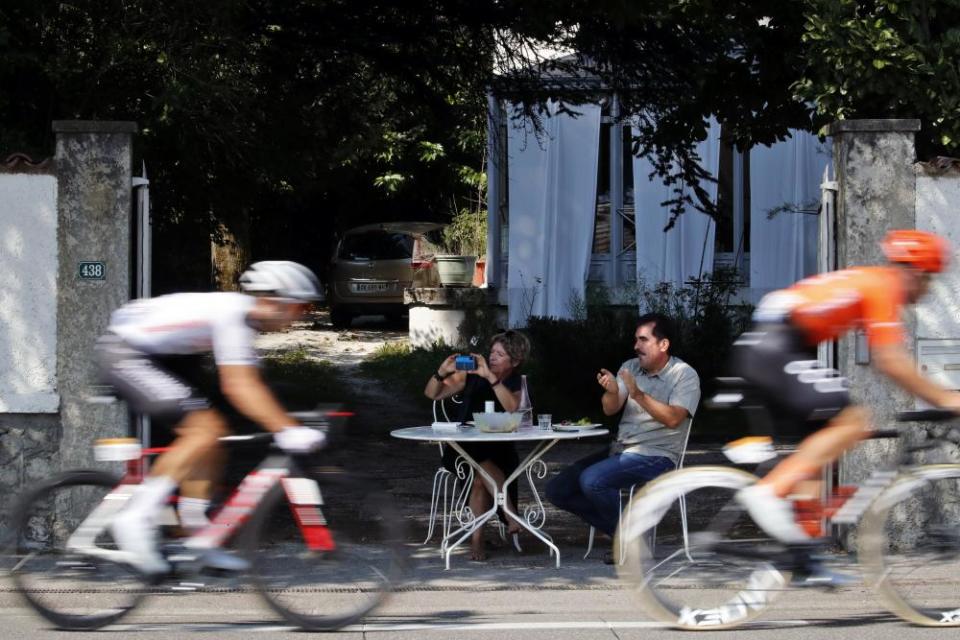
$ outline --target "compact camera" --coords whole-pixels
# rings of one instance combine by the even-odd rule
[[[456,370],[469,371],[474,371],[477,367],[477,363],[475,357],[471,355],[458,355],[455,359],[455,366]]]

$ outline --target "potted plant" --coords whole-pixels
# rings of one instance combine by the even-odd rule
[[[464,209],[456,214],[449,225],[443,231],[443,242],[438,253],[434,259],[442,286],[469,286],[474,282],[478,258],[486,255],[486,242],[487,224],[485,210],[472,211]]]

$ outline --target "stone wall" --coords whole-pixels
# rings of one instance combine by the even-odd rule
[[[129,421],[124,406],[91,404],[86,401],[96,380],[92,351],[96,339],[105,329],[111,311],[129,299],[131,287],[131,180],[133,123],[67,121],[53,123],[57,138],[55,159],[44,164],[56,184],[45,186],[31,202],[16,201],[20,208],[49,206],[49,192],[55,193],[55,218],[42,228],[50,236],[36,242],[54,248],[54,259],[49,265],[38,259],[41,282],[51,283],[53,298],[38,306],[21,305],[11,317],[30,333],[42,332],[45,314],[55,317],[55,332],[45,364],[56,377],[50,389],[56,393],[58,402],[47,408],[52,412],[42,414],[43,407],[0,404],[0,527],[7,527],[12,504],[20,492],[63,469],[93,466],[93,443],[97,438],[127,434]],[[3,233],[6,241],[38,233],[38,225],[30,215],[6,220]],[[80,278],[80,262],[99,261],[104,267],[102,280]],[[11,361],[32,357],[26,351],[36,346],[23,340],[10,343]],[[17,256],[6,249],[0,254],[0,270],[12,269]],[[10,193],[0,203],[0,209],[11,206]],[[13,375],[4,374],[4,383],[18,382]],[[14,195],[22,195],[24,190],[15,190]],[[10,325],[3,327],[9,337]]]
[[[57,283],[58,265],[57,236],[57,183],[52,162],[35,163],[14,158],[11,162],[0,166],[0,260],[0,299],[3,303],[0,307],[0,393],[0,412],[17,413],[57,413],[59,406],[56,379]]]

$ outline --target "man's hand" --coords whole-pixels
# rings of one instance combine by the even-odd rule
[[[313,451],[323,446],[326,441],[326,435],[319,431],[308,427],[300,426],[285,427],[274,435],[274,439],[277,445],[287,453],[296,454],[301,454]]]
[[[640,391],[632,374],[627,369],[621,369],[618,374],[623,380],[628,392],[628,396],[632,398],[636,393]]]
[[[606,393],[614,394],[618,394],[618,385],[616,377],[609,371],[605,369],[601,369],[597,376],[597,380]]]

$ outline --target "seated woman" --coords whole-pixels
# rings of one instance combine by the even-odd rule
[[[484,402],[493,400],[498,411],[517,411],[521,400],[521,378],[518,369],[529,355],[530,345],[526,336],[516,331],[507,331],[493,336],[488,359],[474,353],[476,369],[469,371],[457,370],[455,365],[456,353],[447,357],[427,383],[424,393],[431,400],[441,400],[461,393],[463,401],[449,417],[460,422],[471,420],[473,412],[484,412]],[[514,443],[504,442],[486,443],[462,443],[464,449],[501,487],[504,479],[518,467],[519,461]],[[474,477],[469,502],[473,514],[480,514],[488,510],[492,504],[492,496],[482,478]],[[471,559],[485,560],[482,531],[478,529],[473,535],[471,543]],[[450,448],[445,448],[444,465],[452,471],[457,453]],[[508,497],[510,509],[516,513],[517,483],[509,486]],[[521,526],[511,517],[507,528],[511,535],[519,532]]]

